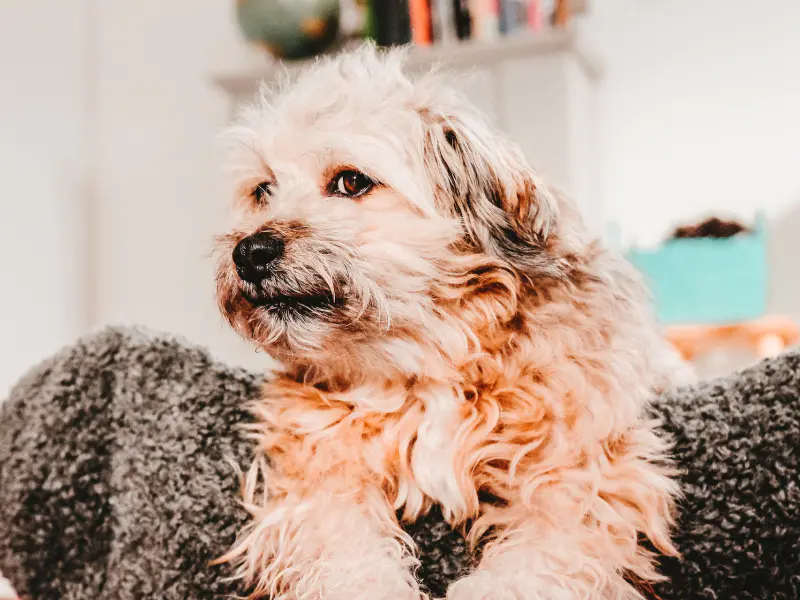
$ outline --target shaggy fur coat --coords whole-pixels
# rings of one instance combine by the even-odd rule
[[[244,591],[227,579],[225,567],[208,567],[208,562],[225,552],[249,517],[239,505],[239,480],[233,464],[246,468],[252,460],[252,446],[239,427],[251,419],[243,404],[257,396],[261,376],[216,362],[206,351],[168,336],[130,329],[110,329],[81,340],[32,370],[14,389],[0,409],[0,570],[26,598],[76,600],[156,598],[162,600],[219,598]],[[665,395],[651,408],[673,439],[684,494],[674,540],[683,558],[663,560],[660,570],[671,579],[652,589],[652,599],[800,599],[800,353],[791,352],[732,376]],[[419,577],[435,597],[473,564],[462,538],[433,513],[409,530],[421,550]]]

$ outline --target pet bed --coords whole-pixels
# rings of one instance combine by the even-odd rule
[[[34,600],[209,599],[244,593],[225,567],[210,567],[207,562],[225,552],[248,517],[237,503],[239,482],[230,461],[247,468],[254,452],[238,426],[250,420],[242,405],[258,395],[259,375],[218,363],[204,350],[168,336],[132,329],[109,329],[79,341],[32,370],[15,388],[0,409],[0,570],[24,597]],[[729,377],[671,393],[659,399],[652,409],[673,437],[684,491],[676,540],[684,559],[663,561],[661,570],[671,579],[646,593],[664,600],[697,598],[782,599],[800,597],[800,353],[791,352]],[[442,596],[447,584],[470,568],[470,558],[462,539],[433,514],[410,529],[421,550],[420,577],[434,596]]]

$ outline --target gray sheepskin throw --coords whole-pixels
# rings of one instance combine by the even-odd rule
[[[226,567],[210,567],[207,562],[225,552],[247,517],[238,504],[239,481],[229,461],[248,467],[253,450],[238,427],[249,419],[242,406],[258,394],[259,376],[215,362],[206,351],[166,336],[136,330],[110,329],[82,340],[34,369],[18,384],[0,410],[0,570],[25,598],[76,600],[152,598],[162,600],[217,598],[246,592],[227,579]],[[663,561],[661,570],[671,579],[647,593],[656,599],[724,598],[774,600],[800,597],[800,353],[789,353],[738,374],[662,397],[653,409],[673,438],[685,493],[676,539],[684,559]],[[435,597],[442,595],[447,583],[469,569],[471,562],[460,534],[452,532],[433,514],[410,530],[422,550],[419,576]]]

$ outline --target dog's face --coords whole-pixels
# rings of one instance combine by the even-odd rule
[[[236,225],[219,241],[218,298],[222,313],[239,332],[283,361],[322,364],[341,361],[380,369],[385,359],[410,372],[426,361],[431,348],[468,346],[475,323],[467,323],[463,315],[508,311],[518,281],[558,276],[564,262],[553,249],[555,206],[513,147],[488,128],[482,117],[430,77],[413,82],[402,73],[400,54],[381,55],[369,47],[315,67],[250,110],[233,130]]]

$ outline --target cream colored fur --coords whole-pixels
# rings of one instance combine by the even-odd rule
[[[284,365],[265,383],[263,399],[251,406],[258,423],[251,430],[261,455],[246,478],[244,498],[253,520],[224,560],[234,561],[258,598],[269,594],[274,600],[393,600],[425,597],[414,577],[414,547],[399,523],[416,519],[437,503],[454,528],[471,522],[470,541],[484,543],[478,570],[449,589],[450,600],[639,599],[639,584],[659,578],[645,538],[660,552],[675,553],[669,534],[677,489],[667,460],[668,446],[643,414],[648,400],[674,380],[679,364],[656,330],[642,287],[629,265],[589,235],[572,203],[544,183],[509,142],[435,73],[412,78],[403,73],[403,52],[383,53],[369,47],[320,63],[297,77],[265,91],[231,131],[236,192],[234,228],[219,241],[218,295],[222,312],[237,330]],[[269,229],[285,241],[285,252],[258,291],[239,278],[230,257],[233,247],[248,235]],[[299,294],[323,291],[330,303],[300,312],[280,312],[248,300],[248,293]],[[330,194],[329,183],[343,168],[359,170],[377,183],[364,197],[350,198]],[[256,202],[253,189],[268,180],[269,198]]]

